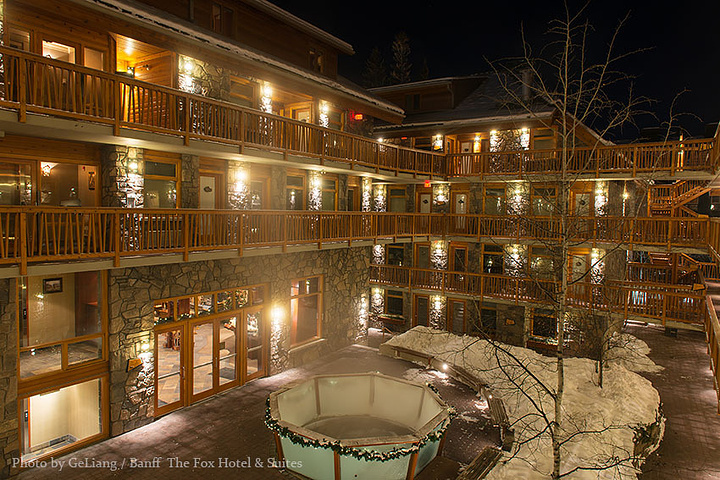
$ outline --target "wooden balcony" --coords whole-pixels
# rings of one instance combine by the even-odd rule
[[[347,212],[136,209],[64,207],[0,207],[0,265],[20,265],[23,275],[29,263],[105,258],[113,258],[117,267],[120,257],[180,253],[186,261],[190,253],[214,250],[237,250],[241,254],[247,248],[314,245],[321,249],[325,243],[371,240],[395,241],[401,239],[454,237],[468,241],[491,241],[522,242],[535,240],[556,241],[560,239],[559,220],[546,217],[495,217],[476,215],[412,214]],[[682,247],[705,249],[708,244],[709,219],[681,218],[649,218],[631,219],[612,217],[573,217],[569,233],[570,239],[579,243],[585,242],[656,246],[662,248]]]
[[[445,176],[445,162],[442,155],[426,151],[409,149],[378,142],[371,139],[298,121],[144,82],[123,76],[104,72],[5,47],[0,47],[5,73],[4,97],[0,102],[0,107],[17,110],[19,122],[25,122],[29,112],[111,125],[118,136],[123,128],[183,137],[186,146],[192,138],[282,153],[286,155],[297,155],[345,164],[348,168],[365,167],[376,170]]]
[[[718,154],[715,139],[694,140],[608,146],[584,147],[571,150],[567,159],[567,173],[573,176],[582,174],[599,177],[617,174],[632,175],[663,172],[672,176],[679,172],[714,172],[718,165]],[[562,149],[492,152],[453,154],[447,155],[447,174],[451,177],[524,177],[556,175],[562,172],[563,158]]]
[[[645,319],[665,325],[671,322],[701,327],[705,320],[705,296],[701,293],[694,292],[689,288],[648,283],[609,282],[604,284],[578,283],[570,285],[567,293],[569,306],[580,308],[591,308],[599,313],[608,312]],[[443,295],[457,294],[491,298],[518,303],[553,305],[560,288],[559,282],[522,277],[481,273],[451,272],[382,265],[370,265],[371,282],[380,285],[406,288],[413,290],[437,291]]]
[[[5,47],[0,48],[5,70],[5,83],[0,107],[17,111],[19,122],[26,122],[28,112],[97,123],[112,126],[115,135],[119,137],[122,128],[181,137],[186,145],[193,139],[238,146],[241,151],[246,147],[304,157],[340,163],[350,169],[361,167],[372,170],[425,176],[497,178],[558,175],[562,170],[562,150],[534,150],[445,155],[421,150],[409,149],[271,114],[96,70]],[[679,172],[714,172],[718,165],[717,139],[698,140],[576,149],[569,160],[569,173],[596,176],[612,174],[634,175],[651,172],[673,175]]]

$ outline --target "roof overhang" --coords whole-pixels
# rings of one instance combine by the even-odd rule
[[[248,64],[263,68],[263,73],[267,72],[267,81],[287,82],[292,88],[313,90],[325,93],[328,101],[341,101],[350,108],[360,109],[369,115],[394,123],[399,123],[404,116],[404,111],[399,107],[374,96],[367,91],[355,89],[330,78],[322,76],[215,34],[198,28],[191,23],[178,18],[168,18],[168,14],[150,6],[130,0],[68,0],[102,13],[181,41],[195,50],[207,51],[215,56],[221,56],[231,64]]]

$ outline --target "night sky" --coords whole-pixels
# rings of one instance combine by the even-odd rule
[[[426,0],[371,0],[341,4],[336,0],[270,0],[275,4],[351,44],[357,53],[353,56],[342,56],[340,63],[340,74],[360,84],[365,61],[374,45],[383,50],[387,65],[391,61],[390,44],[397,31],[405,31],[410,38],[413,66],[418,75],[426,57],[431,78],[477,73],[491,70],[486,60],[496,60],[517,55],[521,52],[521,23],[532,46],[538,51],[548,39],[546,32],[550,21],[565,14],[560,0],[473,2]],[[594,28],[595,45],[604,46],[619,20],[629,13],[630,17],[620,35],[620,51],[626,52],[647,49],[628,58],[621,66],[623,71],[634,76],[635,92],[655,100],[648,108],[655,115],[644,115],[639,120],[639,126],[657,126],[669,119],[672,100],[682,92],[674,110],[682,114],[680,123],[692,135],[705,135],[706,124],[720,120],[720,97],[716,84],[720,84],[720,2],[691,0],[683,2],[636,0],[597,0],[590,3],[585,16]],[[638,136],[636,127],[629,127],[615,135],[630,138]]]

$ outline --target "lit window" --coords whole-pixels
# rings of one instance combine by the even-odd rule
[[[48,456],[77,442],[101,436],[103,432],[102,395],[104,380],[95,379],[22,399],[20,416],[21,420],[21,459],[25,462]]]
[[[76,52],[75,47],[69,46],[58,42],[42,41],[42,52],[43,56],[62,61],[71,63],[75,63],[75,58]]]
[[[20,317],[20,349],[19,353],[20,377],[24,378],[59,371],[70,366],[103,359],[103,330],[100,312],[101,298],[101,274],[97,272],[80,272],[73,274],[56,275],[48,277],[26,277],[19,282],[20,304],[22,313]],[[83,336],[82,340],[75,339]]]

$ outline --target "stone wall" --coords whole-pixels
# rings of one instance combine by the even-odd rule
[[[142,207],[144,203],[143,153],[142,149],[130,147],[109,145],[102,148],[101,153],[102,197],[102,206],[109,207]],[[130,158],[133,154],[135,158]]]
[[[270,206],[271,209],[286,209],[286,194],[287,174],[285,168],[276,166],[271,166]]]
[[[19,458],[18,420],[17,403],[17,349],[16,302],[12,295],[15,290],[15,279],[0,279],[0,397],[0,478],[6,478],[12,474],[17,473],[11,467],[12,459]]]
[[[199,208],[199,187],[200,183],[199,162],[199,156],[183,154],[181,157],[181,208]]]
[[[316,359],[329,352],[363,339],[367,332],[359,311],[366,309],[369,296],[369,267],[370,249],[363,247],[279,255],[121,269],[109,271],[109,326],[111,385],[111,434],[117,435],[151,422],[154,415],[153,404],[154,396],[152,358],[128,372],[128,360],[137,357],[137,345],[147,339],[151,339],[154,325],[153,314],[153,301],[165,298],[265,283],[269,284],[270,298],[265,302],[268,318],[277,306],[282,313],[278,324],[272,318],[270,374]],[[289,306],[290,302],[290,280],[321,274],[324,280],[323,297],[322,340],[293,350],[290,344]]]

